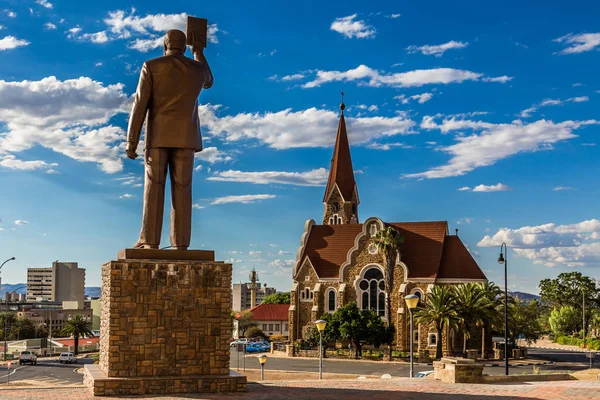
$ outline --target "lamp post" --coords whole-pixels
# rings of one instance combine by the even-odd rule
[[[585,292],[583,288],[582,291],[582,320],[583,326],[582,324],[583,332],[583,341],[584,347],[585,349],[586,341],[586,331],[585,312]]]
[[[508,305],[507,274],[507,247],[506,243],[502,243],[501,247],[501,251],[498,259],[498,263],[504,264],[505,298],[505,302],[504,306],[505,312],[505,328],[504,332],[505,346],[505,375],[509,375],[508,347]],[[502,252],[504,248],[504,253]],[[506,253],[506,255],[503,254]]]
[[[7,313],[5,313],[4,318],[4,327],[3,331],[4,341],[4,360],[6,360],[7,350],[6,327],[7,329]],[[3,262],[0,266],[0,272],[2,268],[7,262],[15,260],[15,257],[11,257]],[[6,304],[7,311],[8,311],[8,304]],[[1,280],[0,278],[0,282],[1,284]]]
[[[322,343],[322,333],[326,326],[327,322],[324,320],[320,319],[320,320],[315,321],[315,323],[319,332],[320,339],[319,346],[319,378],[321,381],[322,377],[322,364],[323,358]]]
[[[258,357],[258,360],[261,366],[261,381],[264,380],[264,367],[267,360],[267,356],[263,354]]]
[[[419,301],[419,297],[413,294],[411,294],[404,297],[407,307],[410,313],[410,377],[413,378],[414,376],[414,372],[413,365],[414,367],[413,358],[413,336],[414,338],[413,329],[413,311],[417,306]]]

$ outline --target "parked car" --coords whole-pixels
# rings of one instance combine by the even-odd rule
[[[59,363],[77,363],[77,359],[73,353],[60,353],[59,360],[58,358]]]
[[[254,343],[251,343],[246,345],[246,353],[254,353],[263,352],[263,348]]]
[[[249,341],[248,340],[247,338],[241,338],[236,340],[235,340],[230,343],[230,347],[234,347],[238,345],[239,344],[245,344]]]
[[[415,375],[416,378],[423,378],[433,374],[435,372],[432,370],[428,371],[425,371],[417,372]]]
[[[21,365],[27,363],[33,364],[33,365],[37,364],[37,355],[34,353],[30,351],[22,351],[19,356],[19,364]]]
[[[263,351],[268,352],[271,350],[271,345],[269,343],[265,342],[258,342],[254,344],[264,349],[263,350]]]

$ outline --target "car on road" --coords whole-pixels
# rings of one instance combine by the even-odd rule
[[[22,351],[19,356],[19,364],[21,365],[27,363],[33,364],[33,365],[37,364],[37,356],[35,353],[25,350],[27,351]]]
[[[262,347],[259,346],[254,343],[250,343],[250,344],[245,345],[246,353],[255,353],[262,352],[264,351]]]
[[[248,339],[244,338],[239,339],[235,340],[230,343],[230,347],[234,347],[238,345],[239,344],[246,344],[248,341]]]
[[[59,363],[77,363],[77,359],[75,355],[72,353],[67,353],[60,353],[59,360],[58,358]]]
[[[271,349],[271,347],[269,343],[261,342],[257,342],[253,344],[256,346],[257,346],[262,349],[263,352],[269,352]]]
[[[435,372],[432,370],[428,371],[425,371],[417,372],[415,375],[416,378],[423,378],[431,375]]]

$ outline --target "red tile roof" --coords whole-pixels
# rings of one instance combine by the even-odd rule
[[[81,346],[93,344],[99,343],[100,339],[101,338],[97,337],[81,338],[80,336],[78,345]],[[65,346],[74,346],[74,339],[57,339],[53,341],[61,344]]]
[[[458,237],[448,235],[448,225],[444,220],[434,222],[395,222],[385,224],[395,227],[405,239],[401,249],[401,261],[405,263],[409,270],[409,278],[446,278],[485,279],[485,277]],[[339,274],[339,268],[346,261],[348,252],[354,245],[356,236],[363,230],[363,224],[343,224],[341,225],[316,225],[312,226],[301,261],[308,257],[320,278],[337,278]]]
[[[288,320],[290,304],[262,304],[249,309],[252,314],[252,319],[256,321],[284,321]]]
[[[445,242],[438,278],[443,279],[487,279],[479,267],[468,250],[464,245],[458,236],[447,236]]]
[[[354,176],[349,144],[343,112],[340,117],[334,151],[331,162],[331,167],[329,171],[329,176],[323,202],[327,200],[336,183],[345,201],[351,201],[356,185]]]

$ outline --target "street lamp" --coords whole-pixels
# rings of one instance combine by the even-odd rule
[[[419,302],[420,298],[416,295],[410,294],[404,297],[404,298],[410,313],[410,375],[411,379],[414,375],[413,364],[413,335],[414,337],[413,330],[413,311],[417,306]]]
[[[505,312],[505,319],[504,342],[505,346],[504,350],[505,354],[505,375],[509,375],[508,347],[508,309],[507,272],[507,260],[508,256],[507,247],[506,243],[502,243],[501,247],[501,251],[498,260],[498,264],[504,264],[505,296],[505,302],[504,306]],[[502,252],[504,248],[504,253]],[[503,254],[506,253],[506,256]]]
[[[258,360],[261,366],[261,381],[264,380],[264,367],[267,360],[267,356],[263,354],[258,357]]]
[[[4,338],[4,360],[6,360],[7,350],[6,330],[7,326],[6,322],[7,318],[7,313],[5,313],[4,318],[4,328],[3,332]],[[5,261],[0,265],[0,272],[2,268],[7,262],[15,260],[15,257],[11,257]],[[8,304],[6,304],[7,311],[8,311]],[[1,284],[1,280],[0,278],[0,282]],[[1,298],[0,301],[1,303]]]
[[[324,320],[320,319],[320,320],[315,321],[315,323],[319,332],[320,339],[319,348],[319,379],[322,379],[322,360],[323,356],[322,347],[322,333],[326,326],[327,322]]]

